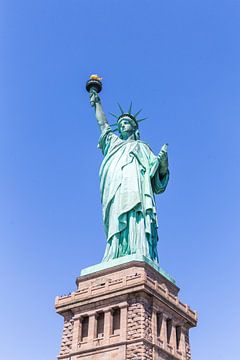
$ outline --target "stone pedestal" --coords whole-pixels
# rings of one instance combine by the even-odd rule
[[[179,288],[168,278],[159,271],[144,261],[133,260],[129,262],[116,265],[112,267],[91,272],[76,278],[77,290],[69,295],[56,298],[55,306],[57,312],[64,317],[64,326],[60,353],[57,359],[68,360],[163,360],[177,359],[186,360],[191,360],[189,337],[189,329],[197,324],[197,314],[179,300],[178,296]]]

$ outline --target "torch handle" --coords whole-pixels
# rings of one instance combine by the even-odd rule
[[[91,88],[89,92],[90,96],[90,101],[91,106],[95,106],[96,102],[96,97],[98,97],[97,91],[93,88]],[[94,100],[92,100],[91,101],[92,97],[94,97]]]

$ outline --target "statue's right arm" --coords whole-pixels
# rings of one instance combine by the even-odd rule
[[[95,109],[96,118],[100,129],[101,133],[104,133],[109,126],[107,119],[102,107],[99,95],[95,91],[90,93],[90,102],[91,104]]]

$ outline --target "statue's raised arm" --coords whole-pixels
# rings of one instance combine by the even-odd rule
[[[101,80],[103,79],[96,74],[93,75],[91,75],[89,80],[87,81],[86,85],[86,89],[89,93],[90,97],[90,103],[92,107],[94,107],[98,124],[100,128],[101,133],[103,134],[108,127],[109,129],[109,125],[106,117],[102,107],[101,102],[99,95],[99,93],[102,89],[102,83]]]
[[[90,101],[91,105],[95,108],[95,113],[98,124],[100,128],[102,134],[109,125],[105,114],[103,110],[100,98],[97,92],[96,91],[92,91],[90,94]]]

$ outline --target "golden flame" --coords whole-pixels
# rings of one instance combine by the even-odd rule
[[[96,74],[92,74],[90,77],[91,81],[92,80],[102,81],[100,80],[104,79]]]

